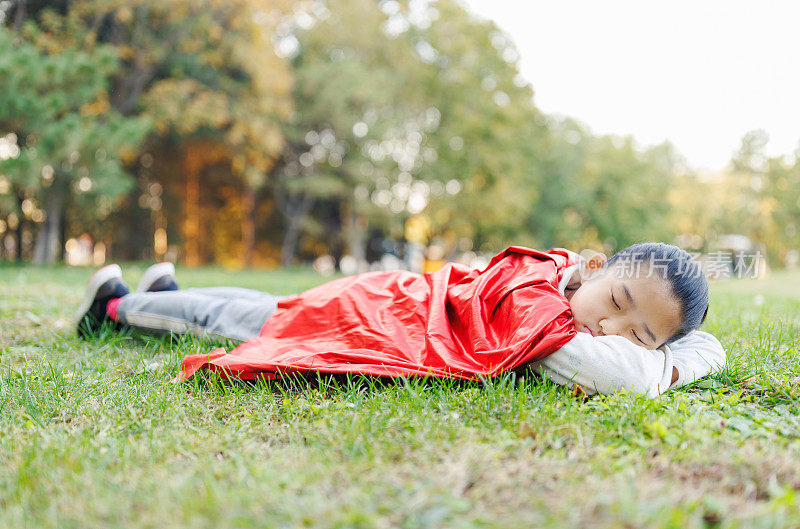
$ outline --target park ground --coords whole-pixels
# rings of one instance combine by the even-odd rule
[[[800,273],[776,272],[767,280],[718,283],[712,286],[712,307],[705,329],[717,335],[729,353],[729,366],[718,375],[652,400],[625,394],[579,400],[563,388],[535,378],[500,378],[478,382],[408,379],[388,383],[362,378],[248,385],[224,384],[208,375],[180,385],[170,384],[183,355],[207,351],[215,345],[195,339],[160,339],[138,335],[105,335],[86,342],[75,337],[70,321],[91,269],[0,266],[0,527],[90,528],[99,527],[439,528],[443,527],[554,528],[577,527],[800,527]],[[309,270],[232,272],[207,268],[178,270],[182,286],[235,285],[288,294],[325,281]],[[144,265],[122,267],[133,285]]]

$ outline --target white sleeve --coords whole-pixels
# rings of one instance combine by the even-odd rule
[[[594,337],[589,334],[579,332],[571,341],[541,361],[533,363],[532,367],[558,384],[567,385],[578,384],[588,393],[612,393],[624,389],[634,393],[654,397],[668,390],[671,384],[673,364],[680,374],[675,387],[689,383],[708,374],[713,369],[724,364],[725,354],[716,338],[707,333],[695,332],[659,350],[650,350],[634,344],[626,338],[611,335]],[[680,360],[675,361],[676,354]]]
[[[691,383],[713,372],[718,372],[726,363],[726,353],[717,338],[707,332],[695,331],[669,345],[672,351],[673,366],[678,370],[678,378],[673,387],[680,387]]]
[[[627,339],[616,335],[600,336],[594,337],[587,333],[578,332],[572,340],[541,361],[534,364],[535,369],[558,384],[567,385],[578,384],[589,394],[598,393],[607,394],[625,389],[634,393],[654,397],[667,390],[671,381],[672,364],[670,351],[650,350],[636,345]]]

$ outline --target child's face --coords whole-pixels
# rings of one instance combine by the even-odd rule
[[[615,273],[615,265],[599,271],[583,282],[571,297],[570,303],[577,330],[595,335],[617,335],[622,336],[641,346],[654,349],[665,343],[680,327],[680,304],[673,296],[668,281],[654,275],[650,277],[628,277]]]

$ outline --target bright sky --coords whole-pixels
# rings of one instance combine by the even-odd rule
[[[771,136],[766,152],[771,156],[795,153],[800,137],[800,0],[671,0],[667,2],[627,0],[461,0],[474,14],[494,20],[514,40],[521,56],[520,65],[523,76],[533,84],[536,105],[547,113],[573,116],[599,134],[633,135],[641,144],[654,144],[668,138],[695,168],[722,169],[746,132],[761,127]]]

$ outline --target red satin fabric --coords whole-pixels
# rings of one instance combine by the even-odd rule
[[[191,377],[198,369],[208,368],[227,378],[253,379],[260,378],[275,379],[290,373],[357,373],[392,377],[418,375],[471,379],[481,376],[492,376],[545,357],[571,340],[576,333],[568,302],[557,288],[564,268],[577,263],[578,255],[561,249],[542,252],[521,247],[510,247],[493,258],[485,270],[477,271],[451,263],[438,271],[421,275],[405,271],[367,273],[335,280],[281,301],[257,337],[242,343],[227,355],[222,348],[207,354],[185,356],[177,381]]]

